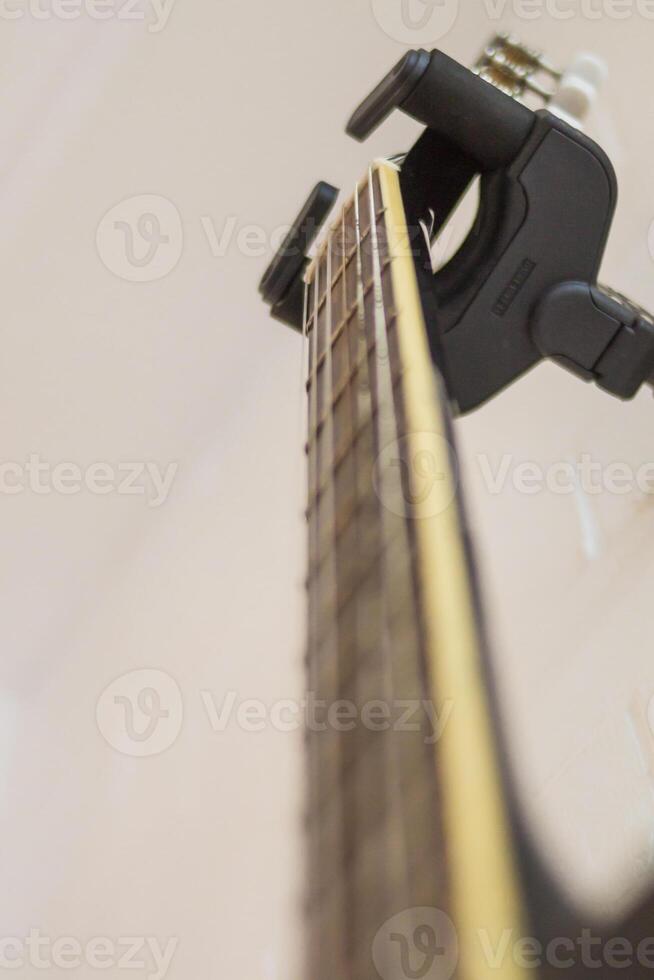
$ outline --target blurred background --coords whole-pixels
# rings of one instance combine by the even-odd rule
[[[255,287],[283,229],[318,178],[349,189],[372,158],[408,148],[419,127],[397,114],[363,147],[344,137],[343,124],[352,108],[408,47],[437,46],[469,65],[495,30],[510,29],[564,67],[580,48],[604,57],[611,74],[588,129],[614,159],[622,195],[602,279],[654,308],[652,126],[648,86],[654,10],[645,0],[474,0],[415,3],[403,19],[401,0],[277,0],[271,3],[220,0],[3,0],[0,16],[0,260],[4,272],[0,370],[1,838],[0,938],[46,937],[53,973],[64,972],[76,946],[51,947],[66,936],[87,949],[84,975],[121,976],[129,937],[140,937],[137,968],[144,977],[237,976],[274,980],[297,975],[301,857],[302,738],[290,705],[302,692],[304,536],[302,340],[268,316]],[[651,395],[624,406],[553,367],[544,365],[457,427],[512,753],[525,807],[555,871],[578,904],[600,910],[632,900],[649,876],[654,846],[651,612],[654,503],[647,478],[594,494],[580,485],[559,493],[556,474],[534,494],[523,492],[515,468],[528,461],[544,469],[581,460],[639,468],[653,460]],[[14,975],[41,975],[32,954]]]

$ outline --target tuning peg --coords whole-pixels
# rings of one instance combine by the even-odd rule
[[[514,35],[496,34],[485,47],[473,70],[479,76],[507,95],[519,100],[530,93],[539,97],[550,111],[572,125],[580,128],[608,74],[608,70],[604,61],[596,55],[585,53],[578,54],[568,69],[562,71],[552,65],[541,52],[523,45]],[[550,86],[543,84],[544,76],[550,79]]]
[[[585,119],[597,97],[600,89],[608,77],[608,67],[602,59],[592,53],[579,53],[564,74],[548,106],[550,110],[573,125],[579,126]]]

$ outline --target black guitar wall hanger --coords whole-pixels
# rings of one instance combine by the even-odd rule
[[[534,91],[547,101],[552,95],[533,79],[538,70],[559,81],[560,73],[512,39],[495,38],[473,73],[439,51],[410,50],[359,106],[348,123],[347,133],[363,140],[395,109],[400,109],[427,127],[402,164],[401,185],[412,238],[430,340],[442,366],[452,400],[463,413],[483,403],[546,356],[620,398],[631,398],[654,371],[654,318],[617,293],[597,286],[597,278],[616,205],[617,188],[614,170],[604,151],[577,128],[546,109],[533,110],[511,96]],[[301,328],[301,279],[308,238],[302,226],[308,216],[323,221],[337,193],[328,185],[319,185],[262,281],[262,291],[277,317]],[[437,237],[475,176],[480,175],[480,209],[466,241],[445,266],[433,275],[429,249],[422,228],[426,220]]]

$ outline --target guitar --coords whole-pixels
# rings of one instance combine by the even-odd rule
[[[457,470],[454,417],[480,405],[545,355],[624,399],[632,396],[654,368],[654,325],[646,313],[595,281],[615,202],[613,170],[601,150],[573,126],[574,111],[589,104],[596,65],[562,75],[512,38],[495,38],[472,73],[438,53],[410,52],[359,108],[348,125],[352,135],[363,137],[399,106],[428,126],[407,156],[373,164],[328,226],[311,260],[304,254],[335,202],[335,188],[318,184],[262,281],[262,292],[276,317],[301,330],[305,340],[308,412],[308,598],[307,686],[313,709],[307,724],[307,977],[324,978],[519,980],[559,976],[563,968],[574,978],[616,976],[630,951],[629,977],[648,977],[653,967],[654,898],[618,922],[587,921],[559,890],[529,831],[510,770]],[[434,276],[432,244],[478,173],[482,173],[480,216],[459,252]],[[566,122],[549,112],[535,113],[519,101],[528,91],[550,99]],[[543,89],[535,77],[541,70],[558,84],[557,91]],[[546,222],[560,223],[555,242]]]

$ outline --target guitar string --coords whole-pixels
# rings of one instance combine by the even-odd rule
[[[372,248],[372,266],[374,307],[372,324],[375,340],[374,368],[377,412],[374,419],[377,480],[377,506],[383,549],[388,546],[394,516],[385,504],[386,482],[393,471],[383,465],[380,457],[389,445],[397,444],[398,433],[389,360],[387,323],[382,286],[381,268],[373,177],[373,172],[371,167],[368,172],[367,189],[370,220],[370,240]],[[395,787],[401,785],[402,776],[397,739],[392,732],[388,744],[391,766],[396,779],[387,783],[388,795],[387,804],[394,831],[399,823],[399,832],[395,836],[400,845],[395,852],[397,861],[404,869],[408,867],[402,815],[403,805],[402,794],[395,792]],[[381,634],[380,654],[383,674],[386,681],[386,696],[390,704],[394,692],[393,673],[394,652],[388,605],[390,571],[386,555],[381,561],[383,628]],[[400,872],[402,880],[402,896],[396,893],[393,900],[402,902],[402,907],[407,907],[409,896],[406,875]],[[399,879],[392,884],[398,889]]]

